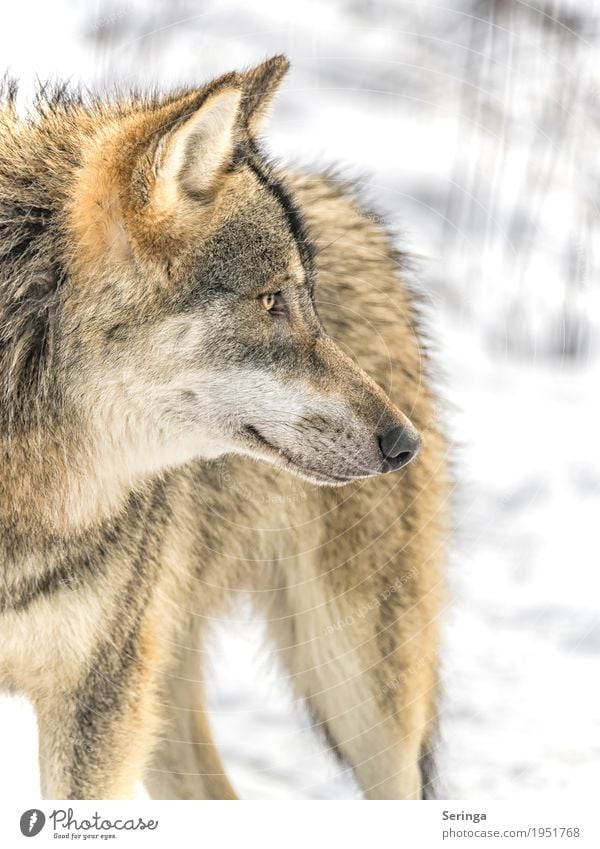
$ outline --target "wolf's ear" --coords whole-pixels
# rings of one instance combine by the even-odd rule
[[[220,174],[230,161],[235,143],[236,130],[243,93],[240,88],[226,87],[214,93],[198,108],[179,118],[174,129],[167,131],[159,142],[154,159],[155,199],[163,208],[169,209],[176,203],[182,192],[197,198],[209,196]]]
[[[276,55],[255,68],[242,75],[243,95],[240,111],[242,119],[252,135],[256,132],[260,124],[265,117],[276,93],[289,67],[289,62],[284,55]]]

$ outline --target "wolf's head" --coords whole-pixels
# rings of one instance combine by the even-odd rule
[[[256,141],[257,129],[288,66],[284,58],[276,57],[246,74],[227,74],[202,89],[106,112],[89,133],[84,157],[68,206],[68,225],[73,237],[69,287],[64,296],[61,338],[74,376],[68,391],[112,442],[127,443],[138,467],[159,468],[197,457],[211,458],[227,452],[246,454],[283,467],[313,482],[333,485],[401,468],[416,455],[421,440],[410,422],[382,391],[325,333],[313,304],[314,275],[310,239],[292,195],[261,154]]]

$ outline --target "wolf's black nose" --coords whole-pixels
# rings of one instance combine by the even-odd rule
[[[384,433],[379,439],[380,448],[384,458],[383,471],[386,472],[397,470],[408,464],[417,454],[421,446],[421,439],[415,432],[400,426],[394,426]]]

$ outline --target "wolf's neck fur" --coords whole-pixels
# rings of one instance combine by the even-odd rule
[[[98,523],[117,512],[133,489],[141,486],[153,474],[149,469],[145,475],[136,463],[128,462],[123,444],[118,450],[112,440],[85,432],[81,425],[72,420],[39,427],[27,433],[1,439],[2,465],[0,473],[0,536],[3,528],[18,536],[26,536],[34,546],[37,535],[67,536]]]
[[[65,406],[61,391],[61,363],[57,361],[58,337],[57,312],[61,289],[66,279],[65,258],[70,252],[63,214],[81,158],[84,140],[93,134],[93,108],[61,91],[40,98],[36,119],[28,123],[17,117],[14,90],[9,84],[0,95],[0,302],[0,531],[23,536],[35,546],[36,535],[45,533],[66,535],[100,520],[118,509],[132,488],[143,482],[143,476],[127,462],[125,446],[111,445],[99,426],[93,427]]]

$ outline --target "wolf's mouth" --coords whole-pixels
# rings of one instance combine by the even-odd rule
[[[242,428],[242,441],[250,447],[258,447],[272,458],[283,464],[287,469],[312,482],[332,486],[340,486],[370,475],[353,475],[341,476],[323,472],[300,463],[284,449],[275,445],[265,438],[255,426],[247,424]]]

